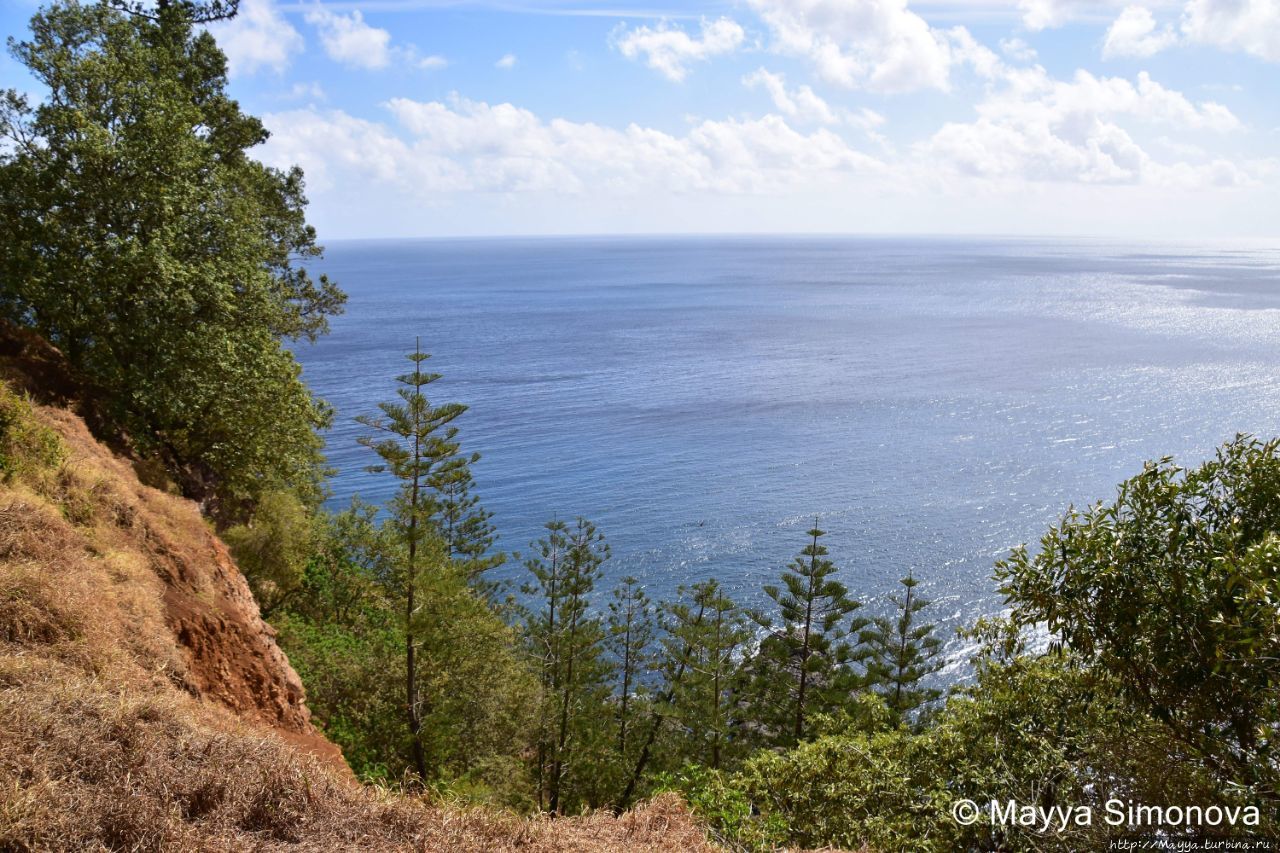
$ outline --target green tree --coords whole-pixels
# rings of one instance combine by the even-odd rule
[[[525,567],[533,577],[533,582],[522,585],[521,592],[537,601],[533,608],[525,613],[525,639],[539,672],[542,695],[542,708],[540,716],[535,769],[539,808],[545,808],[551,746],[549,730],[552,705],[550,698],[558,693],[559,661],[556,657],[563,605],[564,565],[568,548],[567,525],[556,518],[545,524],[546,536],[531,545],[536,553],[525,561]]]
[[[471,465],[480,460],[480,453],[473,453],[466,457],[458,457],[432,476],[430,484],[439,494],[439,525],[451,559],[461,563],[469,579],[487,592],[493,592],[492,586],[482,579],[484,573],[504,563],[505,555],[493,550],[497,538],[496,529],[491,521],[492,514],[480,506],[478,496],[473,492],[474,482]]]
[[[440,571],[447,560],[446,548],[435,525],[440,502],[431,488],[432,477],[457,461],[456,428],[449,425],[466,410],[461,404],[431,405],[423,389],[441,376],[422,370],[428,356],[418,347],[406,357],[413,364],[413,372],[397,377],[399,401],[380,403],[380,416],[361,416],[356,420],[374,432],[357,440],[374,451],[384,462],[369,468],[372,473],[388,473],[401,482],[400,489],[389,505],[390,523],[396,544],[403,552],[403,559],[396,561],[388,580],[403,604],[403,623],[405,635],[405,706],[415,769],[424,781],[429,775],[422,738],[422,698],[419,681],[418,655],[421,639],[417,636],[419,588],[423,571]]]
[[[637,689],[641,687],[640,676],[650,666],[654,636],[654,611],[652,603],[637,579],[629,575],[612,591],[612,599],[608,605],[606,644],[616,664],[618,674],[617,697],[618,755],[624,762],[629,754],[627,741],[628,731],[634,715],[634,700]]]
[[[354,500],[351,507],[334,515],[320,513],[301,585],[273,617],[283,647],[306,687],[308,705],[319,728],[342,749],[346,761],[360,778],[392,783],[400,777],[410,752],[404,727],[403,660],[404,640],[399,609],[380,580],[386,573],[388,554],[387,532],[376,521],[377,508]]]
[[[162,13],[173,7],[177,7],[184,11],[193,22],[202,24],[231,19],[238,13],[240,0],[162,0],[107,0],[108,5],[129,14],[159,20]]]
[[[411,630],[419,645],[419,683],[423,699],[420,739],[432,779],[461,787],[484,799],[495,799],[506,805],[528,802],[524,757],[536,724],[537,686],[526,657],[518,652],[515,632],[499,618],[482,595],[470,586],[464,564],[446,561],[436,570],[420,575],[419,606]]]
[[[826,532],[819,529],[816,524],[807,534],[811,541],[783,573],[781,586],[766,585],[764,591],[777,607],[776,617],[754,612],[753,619],[767,631],[752,662],[752,695],[755,717],[775,742],[796,743],[806,738],[806,718],[815,713],[830,713],[846,703],[854,683],[849,664],[852,652],[847,638],[864,628],[865,622],[850,616],[861,604],[849,597],[847,588],[833,577],[836,570],[820,540]]]
[[[306,223],[302,173],[265,167],[247,154],[269,136],[259,120],[244,114],[226,92],[226,61],[210,34],[195,29],[186,4],[167,5],[151,17],[131,16],[99,3],[57,2],[32,18],[30,39],[9,42],[10,52],[46,92],[38,106],[11,89],[0,98],[0,315],[33,329],[60,348],[92,387],[110,428],[127,431],[137,449],[165,460],[189,495],[209,500],[208,508],[231,520],[267,490],[287,488],[315,500],[320,463],[318,429],[329,423],[329,410],[309,392],[286,342],[318,337],[346,298],[327,278],[315,281],[297,264],[320,256],[313,229]]]
[[[997,565],[997,574],[1018,626],[1043,625],[1076,656],[1113,674],[1133,703],[1167,726],[1180,741],[1214,769],[1226,784],[1239,785],[1274,805],[1280,798],[1280,625],[1280,439],[1263,442],[1241,435],[1196,469],[1181,469],[1168,458],[1146,465],[1142,473],[1121,484],[1115,501],[1068,514],[1046,534],[1034,555],[1023,546]]]
[[[667,643],[672,652],[687,653],[687,669],[673,693],[673,716],[680,722],[686,743],[683,760],[699,762],[714,770],[721,769],[732,726],[731,712],[738,683],[740,653],[752,635],[747,615],[726,595],[718,582],[712,578],[681,592],[691,598],[691,604],[680,604],[668,608]]]
[[[984,850],[1073,852],[1106,849],[1113,838],[1130,837],[1141,827],[1113,826],[1102,820],[1109,798],[1156,806],[1241,804],[1237,794],[1216,785],[1159,724],[1124,699],[1116,680],[1060,655],[1035,656],[1023,654],[1008,660],[979,662],[977,681],[950,699],[921,731],[899,726],[820,736],[783,751],[764,750],[751,757],[729,783],[759,812],[751,821],[771,830],[769,850],[784,847],[925,851]],[[965,826],[955,821],[950,808],[961,798],[981,804],[1015,802],[1044,809],[1091,808],[1094,818],[1089,826],[1069,825],[1046,833],[1037,826],[992,825],[986,818]],[[1170,838],[1204,838],[1205,828],[1165,828]],[[1260,827],[1258,837],[1269,837],[1269,827]]]
[[[580,516],[572,527],[556,521],[547,524],[548,536],[534,546],[537,554],[525,563],[535,580],[524,591],[540,599],[526,626],[527,638],[543,674],[544,704],[540,729],[538,774],[540,791],[550,812],[560,814],[579,804],[598,805],[601,787],[593,782],[593,771],[607,765],[600,753],[603,741],[601,720],[606,718],[611,668],[604,654],[605,629],[602,620],[590,609],[590,599],[611,551],[592,523]]]
[[[674,701],[692,667],[695,649],[692,635],[700,629],[706,616],[707,600],[703,598],[690,603],[680,600],[662,605],[664,629],[666,633],[660,644],[661,650],[658,666],[662,676],[662,686],[650,706],[645,732],[637,755],[626,774],[621,793],[614,803],[614,810],[619,813],[631,804],[642,787],[665,725],[674,715]]]
[[[348,511],[321,518],[312,555],[301,588],[285,603],[278,620],[282,644],[307,686],[309,704],[320,727],[340,746],[355,771],[363,778],[394,782],[415,763],[413,744],[404,727],[404,676],[405,622],[401,611],[399,569],[404,553],[391,522],[377,524],[376,508],[356,502]],[[434,571],[421,572],[415,595],[419,603],[410,628],[416,643],[417,682],[422,696],[419,741],[431,782],[472,798],[518,806],[527,805],[530,790],[521,763],[533,723],[530,710],[536,705],[536,684],[515,647],[513,633],[467,583],[463,566],[441,561]]]
[[[222,537],[230,549],[251,588],[264,616],[268,618],[301,588],[307,563],[313,548],[313,519],[307,509],[292,491],[269,491],[258,501],[248,522],[234,526],[223,532]]]
[[[882,695],[897,721],[902,719],[921,706],[938,698],[941,694],[940,689],[920,687],[921,680],[940,669],[944,662],[938,658],[943,644],[935,634],[935,626],[930,623],[917,623],[917,614],[931,602],[915,593],[918,582],[910,574],[900,581],[903,588],[902,594],[890,597],[897,609],[896,618],[874,617],[859,634],[859,648],[857,656],[865,668],[865,682]]]

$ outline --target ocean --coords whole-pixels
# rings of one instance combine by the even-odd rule
[[[761,589],[798,553],[816,516],[842,579],[872,614],[885,611],[897,580],[911,571],[933,603],[927,613],[945,632],[1002,609],[991,567],[1019,543],[1033,543],[1068,508],[1111,498],[1119,482],[1162,455],[1194,465],[1239,432],[1280,435],[1280,249],[1262,246],[1198,247],[1094,241],[814,237],[656,237],[333,242],[315,271],[331,274],[349,294],[347,309],[323,340],[297,348],[307,382],[337,410],[326,453],[336,470],[331,505],[387,499],[395,484],[368,471],[372,453],[357,445],[354,418],[390,398],[417,336],[443,378],[431,386],[433,402],[457,401],[471,407],[457,422],[464,449],[483,454],[473,469],[483,504],[493,512],[503,550],[527,552],[547,519],[585,516],[597,524],[613,548],[600,601],[617,578],[636,575],[656,600],[672,596],[678,586],[715,576],[742,604],[761,605]],[[509,561],[495,577],[523,580],[520,562]]]

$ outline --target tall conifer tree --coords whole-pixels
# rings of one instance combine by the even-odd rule
[[[588,520],[579,517],[572,527],[554,521],[547,525],[549,536],[535,545],[538,554],[526,563],[536,582],[524,588],[526,593],[540,596],[539,609],[530,616],[527,628],[530,644],[541,660],[544,690],[543,720],[540,729],[538,775],[543,785],[539,795],[551,813],[563,813],[568,805],[576,805],[581,790],[592,787],[585,775],[590,765],[584,754],[593,741],[607,697],[610,668],[604,656],[604,624],[590,609],[590,599],[610,550],[603,537]],[[580,777],[570,771],[580,768],[584,771]]]
[[[847,588],[833,577],[837,570],[820,541],[825,532],[817,527],[817,521],[808,532],[811,541],[781,575],[782,584],[764,586],[764,591],[777,607],[776,617],[756,612],[753,617],[767,632],[752,662],[752,694],[758,720],[766,727],[766,738],[776,743],[792,744],[804,739],[808,732],[806,721],[814,713],[835,711],[846,702],[854,685],[849,663],[852,655],[848,638],[863,628],[866,622],[850,616],[861,604],[849,597]]]
[[[440,501],[429,485],[434,474],[457,459],[456,428],[450,424],[466,410],[461,404],[431,405],[424,388],[441,377],[422,368],[429,356],[421,351],[420,344],[407,357],[413,366],[413,372],[397,376],[399,401],[380,403],[381,416],[362,416],[356,419],[375,433],[357,439],[372,450],[384,461],[367,469],[375,473],[388,472],[402,483],[390,506],[391,526],[404,555],[395,567],[395,585],[403,599],[405,642],[405,691],[406,713],[415,767],[421,779],[427,778],[428,770],[421,738],[422,710],[418,679],[419,639],[414,631],[420,571],[441,559],[444,545],[434,524]]]
[[[896,718],[901,719],[922,705],[939,697],[940,690],[920,687],[921,680],[939,669],[944,662],[939,658],[942,646],[932,623],[917,623],[917,614],[931,603],[916,592],[917,582],[911,574],[900,580],[904,592],[890,597],[897,608],[896,618],[876,617],[860,632],[858,657],[864,662],[867,683],[881,695]]]
[[[690,757],[714,769],[721,769],[732,726],[731,714],[732,702],[739,672],[741,649],[752,635],[746,613],[729,598],[715,579],[694,585],[687,593],[692,598],[692,607],[673,608],[669,628],[674,645],[687,650],[688,670],[674,695],[674,713],[680,719],[689,747]],[[700,613],[696,620],[687,617]]]
[[[481,458],[478,452],[465,457],[458,457],[457,463],[447,467],[432,478],[431,485],[440,495],[439,525],[450,556],[461,565],[470,580],[486,592],[492,591],[492,584],[482,581],[483,573],[505,563],[505,554],[493,550],[497,537],[491,513],[480,506],[478,496],[473,492],[474,480],[470,466]]]
[[[635,577],[629,575],[614,589],[608,606],[607,627],[608,632],[607,643],[618,668],[617,703],[618,740],[617,746],[619,759],[625,761],[628,754],[628,735],[634,713],[634,701],[640,674],[648,668],[652,661],[654,633],[654,609],[651,601]]]

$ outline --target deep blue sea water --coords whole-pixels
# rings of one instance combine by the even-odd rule
[[[507,550],[526,550],[547,518],[584,515],[596,521],[614,548],[608,578],[637,575],[659,599],[683,584],[713,576],[750,603],[800,548],[816,513],[844,580],[875,611],[908,570],[923,581],[935,617],[949,628],[1000,609],[991,564],[1019,542],[1034,541],[1068,506],[1111,497],[1118,482],[1164,454],[1194,464],[1235,433],[1280,434],[1280,247],[1216,248],[1026,240],[741,237],[412,241],[331,243],[322,267],[350,293],[347,311],[319,344],[298,348],[308,382],[338,410],[329,445],[336,505],[355,494],[379,502],[394,488],[386,478],[364,472],[372,454],[357,445],[354,417],[390,397],[417,335],[444,379],[432,386],[438,402],[459,400],[471,408],[458,422],[465,448],[484,454],[474,473]],[[519,578],[518,562],[498,573]]]

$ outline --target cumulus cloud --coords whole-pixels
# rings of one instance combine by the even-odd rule
[[[1151,10],[1141,6],[1130,6],[1125,8],[1118,18],[1107,29],[1102,52],[1104,58],[1128,57],[1143,58],[1150,57],[1177,42],[1177,36],[1170,26],[1159,30]]]
[[[298,82],[292,85],[288,92],[281,95],[284,100],[306,100],[323,101],[327,99],[327,94],[323,88],[318,82],[313,81],[309,83]]]
[[[228,58],[230,77],[250,75],[264,68],[280,73],[288,67],[292,55],[303,50],[304,38],[279,12],[270,0],[246,0],[241,5],[237,16],[233,20],[211,24],[209,29]]]
[[[996,53],[978,42],[965,27],[957,26],[945,32],[945,43],[949,48],[951,61],[956,64],[969,65],[978,76],[988,80],[996,78],[1005,71],[1005,66]]]
[[[446,102],[396,98],[385,104],[395,123],[370,122],[339,111],[299,110],[265,117],[274,134],[263,150],[263,159],[274,165],[297,163],[305,168],[312,186],[320,190],[332,186],[340,172],[349,180],[371,180],[423,194],[468,192],[590,194],[621,194],[645,192],[765,193],[822,182],[824,176],[877,172],[882,165],[825,128],[804,134],[776,115],[747,120],[701,121],[680,136],[633,124],[621,129],[559,119],[546,120],[512,104],[490,104],[454,96]]]
[[[1019,62],[1029,62],[1037,59],[1037,51],[1021,38],[1014,37],[1003,39],[998,43],[1002,53],[1011,60]]]
[[[1280,2],[1276,0],[1189,0],[1185,6],[1181,26],[1182,33],[1191,41],[1213,45],[1226,50],[1241,51],[1271,62],[1280,62]]]
[[[1021,14],[1023,27],[1033,32],[1060,27],[1070,22],[1083,19],[1096,20],[1103,15],[1109,15],[1122,5],[1123,0],[1018,0],[1017,7]],[[1140,0],[1154,7],[1181,1],[1179,0]]]
[[[313,107],[265,115],[264,122],[272,131],[272,136],[256,153],[263,162],[284,168],[297,164],[305,169],[309,189],[321,191],[332,189],[347,174],[384,182],[394,181],[403,163],[411,159],[410,148],[380,124],[353,117],[340,110],[320,110]]]
[[[1022,14],[1023,25],[1028,29],[1035,32],[1060,26],[1069,20],[1071,3],[1067,0],[1019,0],[1018,7]]]
[[[390,33],[384,29],[373,27],[366,23],[360,11],[355,9],[348,15],[340,15],[321,8],[306,13],[306,21],[317,28],[326,54],[332,59],[348,67],[370,69],[379,69],[387,67],[391,61]]]
[[[887,120],[883,115],[871,109],[864,107],[857,111],[848,114],[846,119],[850,124],[868,131],[874,130],[885,124]]]
[[[415,59],[414,61],[417,67],[426,70],[435,70],[447,67],[449,63],[446,57],[436,55],[431,55]]]
[[[517,57],[513,54],[509,53],[504,55],[495,63],[495,67],[502,70],[509,70],[515,67],[517,63]]]
[[[1247,173],[1227,162],[1162,164],[1151,157],[1119,122],[1124,121],[1219,133],[1240,129],[1240,121],[1224,106],[1211,102],[1196,104],[1177,91],[1167,89],[1142,72],[1134,82],[1121,78],[1097,77],[1081,69],[1070,82],[1054,80],[1039,66],[1032,69],[1002,69],[1002,86],[977,106],[978,119],[969,123],[947,123],[917,150],[962,174],[997,179],[1065,181],[1087,183],[1144,183],[1157,185],[1236,184],[1248,182]]]
[[[700,36],[692,36],[679,27],[663,22],[655,27],[641,26],[631,29],[622,24],[612,35],[612,43],[628,59],[644,59],[646,65],[674,82],[681,82],[688,75],[688,66],[693,62],[707,60],[714,56],[734,52],[742,43],[746,35],[741,26],[726,17],[714,21],[702,20]]]
[[[803,85],[791,90],[787,89],[784,75],[780,73],[773,73],[762,67],[742,78],[742,82],[750,89],[762,88],[768,93],[776,108],[785,116],[799,120],[827,124],[835,123],[837,119],[835,113],[826,102],[807,85]]]
[[[1124,4],[1124,0],[1018,0],[1017,7],[1022,16],[1022,25],[1028,30],[1035,32],[1060,27],[1070,22],[1081,20],[1099,21],[1103,16],[1109,16]],[[1137,0],[1153,8],[1172,5],[1182,0]],[[1133,0],[1128,1],[1132,6]]]
[[[749,0],[771,32],[775,51],[808,58],[821,78],[836,85],[882,92],[904,92],[923,89],[947,89],[951,55],[945,37],[931,29],[924,19],[908,9],[906,0]]]
[[[1180,26],[1176,31],[1170,24],[1159,28],[1152,11],[1143,6],[1128,6],[1108,28],[1103,49],[1103,58],[1126,57],[1145,58],[1179,43],[1206,44],[1228,51],[1247,53],[1267,61],[1280,62],[1280,0],[1188,0],[1183,8]]]

